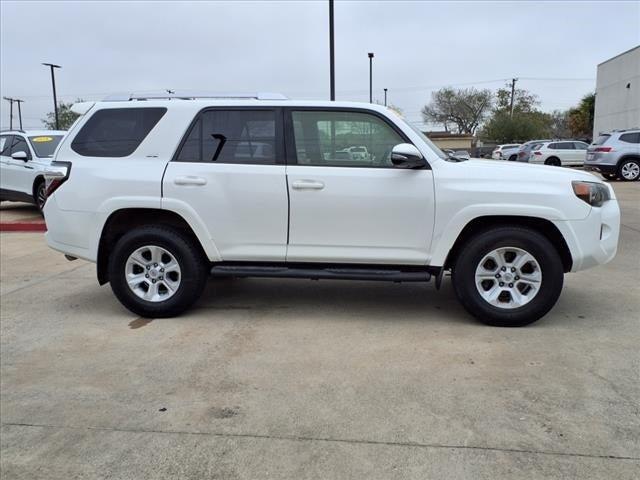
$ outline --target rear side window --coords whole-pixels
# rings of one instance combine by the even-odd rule
[[[242,110],[213,110],[205,111],[201,114],[193,125],[177,156],[177,161],[190,162],[207,162],[241,164],[276,164],[277,139],[276,130],[276,114],[274,110]]]
[[[592,143],[595,145],[602,145],[610,138],[610,134],[603,134],[598,137],[595,142]]]
[[[639,144],[640,142],[640,132],[636,133],[628,133],[620,135],[619,139],[623,142],[630,143]]]
[[[73,140],[71,147],[75,152],[83,156],[96,157],[124,157],[133,153],[166,112],[166,108],[120,108],[118,109],[106,109],[98,111],[88,120]]]

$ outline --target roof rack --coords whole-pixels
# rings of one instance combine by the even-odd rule
[[[174,99],[181,100],[208,99],[232,99],[236,100],[241,99],[270,100],[287,100],[287,97],[278,93],[260,92],[254,93],[228,93],[226,94],[207,92],[177,91],[167,90],[169,91],[141,93],[117,94],[106,97],[103,101],[134,101],[157,100],[170,100]]]

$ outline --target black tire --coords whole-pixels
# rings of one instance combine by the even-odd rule
[[[601,173],[601,176],[606,180],[610,181],[614,181],[618,178],[617,175],[618,174]]]
[[[550,157],[545,161],[545,165],[561,167],[561,162],[558,158],[554,157]]]
[[[640,178],[640,159],[631,158],[630,159],[626,159],[621,162],[618,169],[618,175],[621,180],[626,181],[638,181]],[[635,166],[635,172],[638,172],[634,176],[630,176],[623,174],[624,169],[630,166]]]
[[[460,302],[468,312],[487,325],[506,327],[520,327],[534,322],[545,315],[555,304],[562,290],[564,273],[563,265],[559,253],[547,238],[534,230],[523,227],[496,227],[473,236],[464,246],[453,267],[452,280],[454,290]],[[484,257],[495,249],[502,247],[512,247],[524,250],[533,256],[540,266],[542,279],[538,293],[527,303],[520,307],[509,309],[493,306],[481,296],[475,283],[475,275],[477,267]]]
[[[508,159],[508,161],[516,161],[517,159],[517,155],[513,154],[515,155],[511,155]]]
[[[44,180],[41,179],[37,181],[34,187],[34,194],[33,196],[35,205],[36,205],[41,213],[42,213],[46,200],[46,186]]]
[[[192,239],[178,231],[169,227],[153,226],[143,226],[124,235],[118,240],[111,253],[109,260],[109,280],[114,294],[125,307],[134,313],[143,317],[161,318],[177,316],[195,303],[201,295],[207,281],[209,266],[208,262],[199,248]],[[128,285],[125,276],[126,263],[130,255],[138,249],[150,245],[160,247],[170,252],[178,263],[180,270],[180,283],[175,293],[166,300],[152,302],[138,297]]]

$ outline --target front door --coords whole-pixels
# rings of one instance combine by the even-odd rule
[[[196,210],[192,217],[203,219],[210,238],[223,261],[284,261],[286,252],[288,211],[288,201],[285,173],[281,110],[270,108],[207,109],[198,115],[173,160],[168,164],[163,181],[163,208],[185,209],[184,214],[189,215],[188,209]]]
[[[287,176],[290,201],[289,243],[287,253],[287,262],[361,263],[425,265],[428,260],[434,217],[433,175],[431,169],[409,170],[395,168],[389,158],[394,145],[409,142],[400,130],[383,117],[364,109],[293,109],[287,113],[288,155]]]

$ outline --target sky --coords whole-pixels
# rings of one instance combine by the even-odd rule
[[[112,93],[171,89],[222,92],[280,92],[294,99],[329,99],[328,1],[140,2],[58,1],[34,2],[1,0],[0,5],[0,95],[21,99],[24,128],[42,128],[41,118],[53,108],[50,72],[41,62],[61,64],[55,75],[60,101],[98,100]],[[584,94],[594,91],[597,64],[640,44],[640,1],[562,2],[518,2],[335,1],[336,96],[338,100],[369,101],[369,52],[374,52],[373,73],[374,99],[382,102],[387,87],[389,102],[401,108],[407,121],[431,130],[437,126],[423,125],[420,111],[435,90],[444,86],[498,89],[516,76],[517,86],[538,94],[543,111],[571,108]],[[0,102],[0,125],[9,128],[9,102]]]

